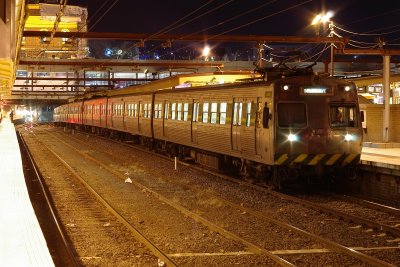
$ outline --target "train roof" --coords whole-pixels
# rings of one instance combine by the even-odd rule
[[[262,79],[262,76],[251,71],[243,71],[231,72],[217,71],[219,72],[207,73],[201,73],[181,74],[154,81],[149,83],[108,91],[104,91],[86,94],[83,96],[71,99],[70,103],[75,100],[97,98],[95,97],[115,96],[138,93],[151,93],[160,90],[167,90],[177,88],[185,88],[209,85],[213,85],[230,83],[232,84],[257,79]]]
[[[181,88],[196,87],[200,86],[230,83],[236,83],[247,80],[256,78],[261,76],[249,71],[237,72],[224,72],[207,73],[181,74],[162,79],[145,84],[136,86],[132,86],[121,89],[111,91],[106,95],[113,96],[122,95],[134,93],[139,93],[152,92],[160,90],[165,90],[177,88]]]

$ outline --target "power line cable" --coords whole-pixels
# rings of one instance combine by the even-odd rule
[[[173,23],[169,25],[157,32],[151,35],[149,38],[157,36],[157,35],[166,33],[172,30],[174,26],[188,17],[189,17],[199,11],[203,8],[211,3],[216,0],[211,0],[209,1],[203,5],[191,12],[186,15]]]
[[[218,27],[223,25],[226,23],[241,17],[259,9],[267,5],[269,5],[277,1],[278,0],[274,0],[267,2],[259,6],[249,10],[245,12],[243,12],[233,17],[223,21],[217,23],[217,24],[207,28],[200,30],[189,35],[183,36],[182,38],[186,37],[187,36],[194,35],[203,32],[207,31],[216,27]]]
[[[297,4],[296,4],[284,9],[273,13],[250,22],[225,31],[219,34],[211,36],[208,40],[212,40],[214,38],[222,35],[236,30],[250,25],[269,18],[287,11],[303,5],[312,1],[313,0],[307,0],[301,3]],[[174,50],[174,52],[178,51],[186,48],[190,46],[185,46],[185,47]]]
[[[99,23],[103,17],[119,2],[119,0],[115,0],[105,12],[100,16],[94,24],[90,26],[89,31],[96,25],[97,25],[98,21]]]
[[[242,28],[253,24],[271,17],[287,11],[303,5],[312,1],[314,0],[307,0],[303,2],[292,6],[282,10],[269,15],[263,17],[255,20],[251,22],[245,24],[234,28],[230,30],[225,31],[218,35],[214,35],[213,37],[215,37],[231,32]]]

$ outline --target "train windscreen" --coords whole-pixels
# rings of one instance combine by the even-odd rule
[[[330,108],[330,123],[332,128],[345,127],[355,127],[356,125],[356,108],[355,106],[341,105],[331,105]]]

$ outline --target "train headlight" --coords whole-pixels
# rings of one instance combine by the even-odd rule
[[[347,93],[348,92],[351,90],[351,86],[348,85],[344,87],[344,89]]]
[[[354,136],[350,134],[346,134],[344,137],[345,141],[350,141],[354,140]]]
[[[293,141],[297,141],[298,139],[298,137],[294,134],[289,134],[288,137],[288,141],[293,142]]]

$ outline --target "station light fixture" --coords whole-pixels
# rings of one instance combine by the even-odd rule
[[[332,20],[331,19],[334,15],[335,14],[331,11],[327,11],[329,12],[319,14],[314,18],[311,24],[311,25],[316,26],[316,34],[318,35],[320,34],[319,29],[319,24],[324,23],[328,22],[329,24],[330,34],[327,36],[332,37],[335,35],[334,30],[334,25]],[[333,63],[334,55],[334,45],[335,44],[331,43],[330,52],[330,65],[331,63],[330,76],[333,77],[334,75],[334,61]]]

